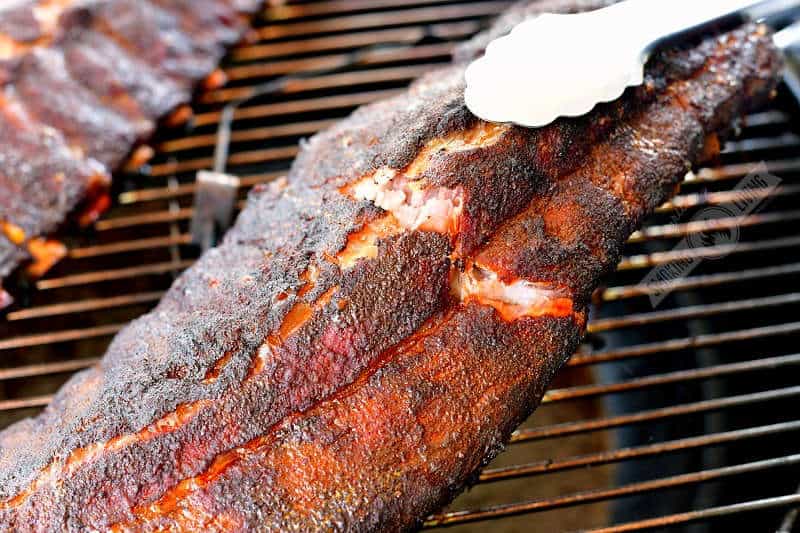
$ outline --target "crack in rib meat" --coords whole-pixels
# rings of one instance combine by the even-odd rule
[[[726,134],[735,119],[771,95],[781,64],[767,34],[758,26],[746,26],[685,48],[658,54],[647,66],[647,84],[581,118],[562,120],[538,130],[483,125],[463,107],[463,64],[457,64],[418,80],[405,95],[365,107],[335,127],[314,137],[300,153],[287,181],[257,188],[224,243],[184,273],[156,309],[118,334],[99,366],[75,376],[40,416],[0,432],[0,522],[10,529],[227,530],[349,529],[404,530],[452,498],[499,451],[515,426],[532,412],[556,370],[575,349],[585,326],[587,302],[600,277],[614,267],[627,237],[656,206],[671,194],[689,166],[703,157],[705,138]],[[176,410],[199,404],[191,416],[151,439],[126,439],[124,449],[103,448],[121,435],[134,435]],[[51,464],[62,464],[75,450],[102,448],[50,483],[36,483]]]
[[[363,228],[348,235],[346,246],[332,259],[343,271],[353,268],[361,259],[375,259],[379,252],[379,242],[390,237],[400,235],[406,229],[393,214],[391,213],[368,223]]]
[[[373,233],[380,233],[382,237],[390,236],[390,230],[398,234],[399,228],[389,229],[391,224],[410,230],[430,231],[449,234],[456,238],[460,230],[459,222],[463,208],[463,192],[460,187],[452,188],[432,186],[423,179],[432,159],[454,153],[488,148],[495,144],[510,127],[506,125],[498,125],[481,122],[469,129],[431,140],[422,148],[417,156],[401,171],[385,166],[378,169],[357,181],[342,188],[340,192],[357,200],[365,200],[394,215],[392,221],[385,220]]]
[[[383,167],[352,184],[343,187],[340,192],[355,199],[367,201],[389,213],[371,222],[360,230],[349,235],[346,247],[337,256],[337,264],[344,269],[351,268],[358,260],[375,258],[378,253],[378,241],[408,231],[429,231],[448,235],[453,242],[457,239],[463,213],[463,192],[460,187],[454,189],[432,186],[418,177],[424,174],[432,157],[436,154],[488,148],[495,143],[510,126],[480,123],[470,129],[429,141],[410,164],[401,171]],[[526,317],[547,315],[562,316],[573,314],[573,301],[563,291],[527,280],[515,280],[508,283],[498,277],[497,273],[473,264],[465,271],[452,270],[451,275],[451,294],[463,303],[476,302],[493,307],[507,322]],[[455,253],[452,259],[460,259]]]
[[[19,263],[32,257],[36,262],[28,272],[40,275],[58,259],[62,248],[41,238],[57,229],[73,209],[83,208],[86,214],[77,216],[81,223],[91,222],[109,203],[107,192],[110,172],[117,169],[130,154],[133,146],[151,136],[158,121],[172,110],[189,101],[195,84],[212,73],[227,47],[238,40],[246,29],[246,17],[263,3],[257,0],[21,0],[0,8],[0,113],[3,119],[0,148],[0,222],[6,229],[0,236],[0,283]],[[10,298],[0,289],[0,303],[9,304]]]
[[[497,272],[473,264],[464,272],[455,271],[451,281],[451,288],[454,295],[459,301],[466,303],[476,303],[494,308],[503,319],[510,322],[526,317],[549,316],[559,317],[572,315],[573,311],[573,300],[563,291],[544,283],[538,283],[522,279],[518,279],[508,283],[500,279]]]
[[[458,231],[457,223],[463,206],[460,191],[443,188],[426,188],[423,182],[410,180],[406,174],[398,176],[390,169],[382,169],[352,185],[350,194],[354,199],[370,201],[376,206],[391,213],[397,225],[405,229],[414,230],[431,231],[456,235]]]

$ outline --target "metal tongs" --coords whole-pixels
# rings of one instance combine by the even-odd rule
[[[520,24],[508,35],[491,42],[484,55],[467,68],[465,99],[471,111],[484,120],[511,123],[528,127],[541,127],[558,118],[584,115],[599,103],[612,101],[620,97],[626,88],[643,83],[645,65],[652,53],[665,45],[687,39],[714,26],[723,26],[744,21],[778,17],[800,6],[800,0],[627,0],[603,9],[579,14],[545,14]],[[784,49],[798,38],[796,27],[776,34],[776,42]]]

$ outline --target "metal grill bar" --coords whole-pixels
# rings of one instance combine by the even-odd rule
[[[193,208],[183,208],[175,210],[168,210],[160,212],[140,214],[142,215],[122,216],[98,221],[95,227],[98,231],[105,231],[129,227],[138,225],[155,224],[180,220],[187,220],[191,218],[193,212]]]
[[[81,359],[52,363],[33,365],[11,369],[0,370],[0,381],[63,373],[72,372],[86,368],[100,361],[97,357],[92,359]]]
[[[632,314],[619,318],[600,319],[589,323],[587,328],[589,333],[596,333],[630,327],[648,325],[666,321],[695,318],[708,317],[728,313],[742,311],[748,311],[791,304],[800,302],[800,293],[788,293],[782,295],[720,303],[685,307],[658,312]]]
[[[283,115],[288,115],[307,112],[321,112],[352,108],[396,95],[400,93],[401,89],[386,89],[388,90],[363,92],[344,95],[330,96],[271,104],[254,105],[237,109],[234,115],[235,120],[263,119]],[[193,122],[198,127],[218,124],[221,117],[220,112],[216,111],[196,115]]]
[[[759,153],[765,152],[782,151],[794,151],[800,147],[800,137],[792,133],[788,133],[778,137],[756,138],[730,142],[722,152],[723,156],[734,153],[739,154],[748,154],[751,158],[756,159]]]
[[[431,70],[440,64],[438,63],[425,64],[348,72],[340,74],[330,74],[296,79],[286,83],[282,92],[286,94],[291,94],[323,90],[330,90],[353,86],[392,82],[403,82],[407,83]],[[255,93],[255,87],[243,87],[237,88],[220,90],[203,98],[204,103],[224,103],[249,97]]]
[[[713,232],[735,228],[743,228],[753,226],[788,222],[800,220],[800,210],[792,210],[733,217],[726,217],[714,219],[662,225],[658,226],[650,226],[631,235],[629,242],[638,243],[658,239],[678,238],[692,234]]]
[[[737,504],[678,514],[620,525],[589,530],[585,533],[620,533],[632,531],[639,531],[659,527],[672,526],[735,514],[760,510],[785,507],[800,504],[800,494],[790,495]]]
[[[299,148],[295,146],[280,147],[239,152],[230,155],[228,162],[230,166],[258,163],[264,163],[284,160],[288,161],[295,157]],[[214,160],[212,156],[200,158],[183,160],[178,162],[174,161],[161,164],[151,165],[149,175],[156,177],[172,176],[176,174],[206,169],[212,167]]]
[[[661,490],[717,480],[725,477],[750,473],[773,468],[786,467],[800,463],[800,454],[783,457],[675,476],[608,489],[582,492],[551,498],[506,505],[501,505],[474,511],[462,511],[439,514],[428,518],[425,523],[425,527],[435,527],[448,526],[497,518],[544,511],[557,508],[581,505],[647,492]]]
[[[800,237],[787,237],[777,239],[717,245],[698,248],[677,249],[672,251],[624,257],[617,268],[622,271],[649,268],[665,264],[696,259],[702,259],[737,254],[780,250],[800,246]]]
[[[117,242],[104,245],[98,245],[71,249],[68,256],[77,259],[88,258],[120,253],[125,253],[134,251],[145,250],[162,247],[170,247],[176,245],[185,245],[191,242],[190,235],[185,234],[174,236],[158,237]]]
[[[566,365],[572,367],[616,361],[690,349],[704,348],[733,342],[792,334],[800,332],[800,322],[794,322],[721,333],[701,335],[691,337],[637,345],[620,349],[604,351],[586,355],[576,354]]]
[[[794,158],[790,159],[771,159],[763,162],[755,163],[751,162],[735,164],[728,164],[720,167],[706,168],[687,178],[686,183],[689,184],[721,181],[740,178],[758,170],[761,164],[765,164],[768,172],[775,174],[784,174],[800,171],[800,159]]]
[[[533,463],[502,468],[484,469],[479,478],[480,482],[494,482],[518,477],[544,474],[585,467],[592,467],[617,462],[682,451],[693,448],[713,446],[733,442],[740,442],[753,438],[758,438],[800,430],[800,420],[721,433],[716,433],[631,448],[623,448],[611,451],[558,459],[550,459]]]
[[[648,295],[668,291],[672,292],[676,291],[708,288],[728,284],[789,275],[800,273],[800,262],[778,266],[744,270],[730,273],[714,274],[682,278],[663,283],[652,283],[612,287],[604,290],[602,295],[603,301],[612,301]]]
[[[782,125],[785,126],[789,124],[791,120],[790,115],[780,110],[769,110],[765,111],[753,113],[746,118],[745,128]]]
[[[171,187],[163,187],[143,189],[121,193],[119,199],[120,204],[131,204],[141,202],[176,198],[180,196],[191,195],[195,193],[196,189],[195,183],[193,182]],[[240,186],[244,188],[271,181],[285,175],[285,172],[270,172],[253,175],[244,176],[239,179]],[[106,226],[106,230],[114,228]]]
[[[0,412],[43,407],[49,404],[52,399],[52,395],[44,395],[21,399],[7,400],[0,400]]]
[[[521,429],[514,432],[510,441],[511,444],[575,435],[583,433],[616,428],[631,425],[663,420],[672,417],[709,412],[790,398],[800,395],[800,386],[755,393],[698,402],[613,417],[604,418],[526,429]]]
[[[235,131],[231,136],[231,142],[258,141],[264,141],[276,138],[305,135],[310,135],[336,122],[334,119],[321,120],[293,123]],[[160,151],[165,153],[214,147],[217,140],[216,134],[191,136],[163,143],[158,147]]]
[[[352,54],[342,54],[316,55],[310,58],[294,59],[247,65],[229,69],[225,72],[229,80],[247,80],[296,73],[341,68],[349,66],[365,66],[404,61],[421,60],[428,60],[440,57],[446,57],[451,54],[453,45],[447,42],[434,44],[413,46],[414,42],[409,43],[401,41],[400,43],[391,42],[391,48],[375,50],[370,50],[360,55],[358,61],[352,62]],[[214,95],[202,101],[216,101],[221,95],[229,93],[219,89]]]
[[[37,282],[36,286],[38,290],[47,290],[72,286],[85,286],[91,284],[124,279],[128,279],[145,275],[163,274],[182,270],[189,267],[195,261],[191,260],[186,260],[182,261],[173,261],[142,266],[93,272],[43,280]]]
[[[327,15],[364,10],[370,10],[388,8],[407,7],[407,0],[338,0],[334,1],[323,1],[303,3],[298,5],[284,5],[274,8],[271,12],[273,20],[281,20],[305,17]],[[445,4],[448,0],[415,0],[414,5],[439,4]]]
[[[258,38],[264,41],[315,34],[361,30],[375,28],[383,28],[394,25],[404,25],[431,22],[439,22],[449,19],[462,19],[492,15],[509,6],[512,2],[502,1],[484,2],[467,3],[437,7],[419,8],[382,13],[334,17],[325,19],[306,22],[296,22],[278,25],[268,25],[258,31]]]
[[[10,321],[16,321],[43,318],[91,311],[111,309],[117,307],[154,302],[159,300],[164,292],[146,292],[144,293],[105,298],[92,299],[75,302],[49,305],[20,310],[9,313],[6,318]]]
[[[760,370],[774,369],[786,366],[792,366],[800,364],[800,354],[793,355],[767,358],[738,363],[727,364],[682,371],[678,371],[608,384],[579,386],[562,389],[552,389],[545,394],[542,403],[550,403],[632,391],[651,387],[684,382]]]
[[[677,196],[671,201],[665,204],[656,211],[661,213],[673,211],[677,209],[685,209],[708,205],[714,205],[728,203],[732,203],[746,199],[763,199],[768,197],[773,198],[800,194],[800,186],[794,185],[780,187],[775,190],[767,189],[752,189],[745,191],[739,191],[707,192]]]
[[[467,22],[441,23],[432,25],[414,26],[349,34],[320,37],[284,42],[262,44],[242,47],[233,52],[232,57],[237,60],[244,61],[263,60],[258,64],[266,68],[274,67],[275,58],[290,56],[313,54],[317,56],[324,52],[354,48],[361,48],[386,43],[399,43],[412,44],[418,42],[428,36],[443,38],[456,39],[475,33],[480,26],[475,21]],[[224,71],[232,79],[249,79],[249,65],[230,67]],[[267,58],[272,61],[264,62]]]
[[[10,339],[0,341],[0,351],[38,346],[65,342],[69,341],[80,340],[96,337],[103,337],[112,335],[118,332],[125,325],[119,324],[111,324],[113,325],[100,326],[83,329],[68,330],[49,333],[24,336],[20,336]]]

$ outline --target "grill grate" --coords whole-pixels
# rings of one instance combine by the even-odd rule
[[[797,373],[800,359],[791,346],[800,338],[800,232],[800,209],[800,138],[793,126],[794,104],[780,99],[772,109],[750,116],[740,138],[721,154],[718,165],[690,176],[678,197],[661,208],[646,227],[632,237],[617,274],[598,294],[587,340],[548,393],[540,410],[515,433],[508,450],[481,474],[474,487],[447,510],[428,519],[427,527],[450,526],[463,531],[482,530],[490,519],[499,531],[597,529],[601,531],[631,531],[671,526],[696,531],[723,529],[736,521],[737,530],[793,531],[800,460]],[[200,96],[191,128],[169,131],[153,142],[158,154],[149,166],[119,177],[115,186],[116,205],[91,231],[67,237],[71,254],[46,277],[34,282],[19,281],[19,302],[0,324],[0,428],[39,410],[71,373],[96,363],[114,333],[154,305],[178,273],[191,264],[199,252],[189,245],[195,170],[211,168],[222,104],[251,95],[260,84],[288,75],[279,89],[236,110],[227,169],[241,176],[241,201],[249,188],[284,174],[300,140],[349,113],[354,107],[397,93],[413,78],[448,60],[453,44],[473,34],[511,2],[455,0],[329,0],[269,7],[257,24],[257,41],[233,51],[226,67],[228,86]],[[664,287],[640,282],[653,267],[704,258],[692,275],[674,280],[671,295],[655,310],[647,299]],[[698,209],[730,206],[754,198],[770,200],[765,209],[747,215],[692,219]],[[734,187],[762,161],[783,180],[779,189]],[[703,246],[676,250],[678,240],[709,234],[738,235],[738,241],[705,242]]]

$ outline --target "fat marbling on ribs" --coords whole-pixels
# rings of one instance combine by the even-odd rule
[[[70,379],[43,413],[0,432],[0,523],[4,528],[135,531],[174,530],[407,530],[458,494],[500,450],[514,428],[534,410],[555,372],[574,350],[583,333],[591,292],[619,260],[623,243],[653,209],[670,196],[689,168],[747,111],[765,101],[776,86],[781,63],[765,28],[749,24],[681,48],[658,53],[648,64],[645,84],[580,118],[561,120],[537,130],[480,122],[463,104],[463,62],[424,76],[401,96],[365,107],[305,144],[287,179],[256,189],[226,240],[181,276],[155,310],[131,324],[117,336],[100,364]],[[569,9],[575,2],[550,2],[542,5]],[[522,4],[517,8],[532,16],[537,10]]]
[[[20,0],[0,7],[0,309],[10,299],[2,290],[2,282],[20,262],[32,256],[36,260],[31,271],[39,275],[65,252],[61,244],[46,240],[46,235],[56,229],[74,208],[83,202],[88,220],[106,206],[109,176],[128,156],[133,146],[153,133],[157,121],[179,105],[189,101],[195,84],[213,71],[225,51],[225,47],[238,41],[246,28],[246,16],[260,7],[260,0]]]

